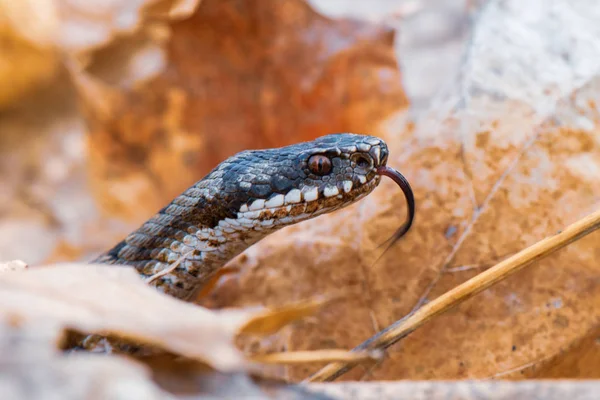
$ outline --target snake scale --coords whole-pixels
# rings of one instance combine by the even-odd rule
[[[403,188],[409,204],[409,220],[396,234],[396,239],[409,229],[414,213],[414,201],[408,183],[400,174],[386,166],[389,153],[386,143],[378,137],[346,133],[323,136],[315,140],[279,148],[243,151],[223,161],[205,177],[190,187],[114,247],[93,261],[97,263],[133,266],[143,277],[159,276],[149,283],[164,293],[186,301],[192,300],[201,287],[227,262],[261,239],[282,228],[350,205],[372,192],[380,182],[382,175],[390,176]],[[178,261],[177,267],[161,276],[161,271],[168,269]]]

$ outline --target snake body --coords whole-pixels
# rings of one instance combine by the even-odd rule
[[[323,136],[313,141],[272,149],[243,151],[222,162],[205,177],[190,187],[110,250],[97,258],[94,262],[133,266],[143,277],[150,277],[169,269],[177,261],[177,267],[151,282],[158,290],[183,300],[191,300],[202,286],[225,263],[258,241],[279,229],[348,206],[370,193],[381,182],[376,168],[385,166],[388,156],[388,148],[384,141],[376,137],[346,133]]]

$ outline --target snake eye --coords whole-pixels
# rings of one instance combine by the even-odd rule
[[[311,172],[317,175],[322,176],[328,174],[331,170],[332,166],[331,164],[331,160],[327,157],[323,155],[312,155],[308,160],[308,166]]]

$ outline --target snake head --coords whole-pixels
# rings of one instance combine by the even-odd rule
[[[237,224],[255,230],[267,230],[295,223],[348,206],[370,193],[380,182],[378,168],[386,164],[389,152],[386,143],[377,137],[344,133],[324,136],[312,141],[274,149],[244,151],[223,162],[195,187],[210,191],[207,197],[211,203],[227,205],[226,215],[216,209],[211,215],[219,219],[210,222],[211,228],[217,223],[229,230],[236,230]]]
[[[384,141],[376,137],[345,133],[324,136],[312,141],[274,149],[243,151],[222,162],[205,177],[186,190],[126,238],[96,260],[102,263],[133,265],[143,275],[148,277],[163,274],[158,278],[152,278],[152,284],[179,298],[191,299],[200,282],[205,282],[219,267],[254,243],[276,230],[350,205],[369,194],[379,183],[382,175],[392,177],[409,192],[411,188],[399,178],[399,173],[386,166],[389,152]],[[413,216],[400,230],[393,240],[407,232]]]

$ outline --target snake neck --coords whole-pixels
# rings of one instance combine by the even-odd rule
[[[210,197],[201,195],[188,196],[191,189],[181,195],[111,249],[94,260],[94,263],[125,265],[134,267],[141,276],[147,279],[148,283],[168,295],[187,301],[194,299],[196,294],[220,267],[275,230],[276,226],[272,224],[251,223],[239,213],[225,213],[217,208]]]
[[[346,203],[335,197],[309,202],[298,202],[292,197],[273,198],[273,203],[259,202],[262,207],[257,209],[244,203],[235,212],[230,208],[224,208],[222,200],[209,195],[195,186],[183,193],[113,248],[96,259],[95,263],[126,265],[133,266],[141,276],[148,279],[148,283],[166,294],[185,301],[193,300],[197,293],[219,268],[257,242],[279,229],[338,209],[365,196],[373,190],[379,182],[378,178],[364,185]]]

